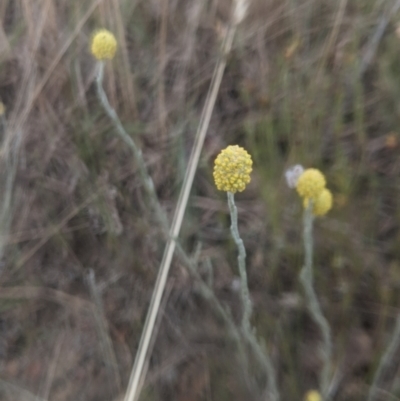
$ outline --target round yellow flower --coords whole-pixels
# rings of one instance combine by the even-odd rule
[[[92,39],[91,44],[90,50],[94,57],[98,60],[112,59],[116,52],[117,46],[117,42],[115,36],[109,31],[105,29],[101,29],[94,34]]]
[[[250,181],[250,174],[252,170],[252,161],[251,157],[245,149],[237,145],[233,145],[226,148],[220,152],[215,161],[213,174],[214,180],[218,190],[235,193],[235,192],[242,192]]]
[[[318,391],[314,390],[310,390],[305,394],[304,399],[304,401],[322,401],[322,399],[321,395]]]
[[[323,189],[319,196],[313,200],[313,209],[312,211],[315,216],[322,216],[326,214],[332,207],[332,193],[327,189]],[[309,198],[305,198],[304,201],[304,208],[307,208],[309,204]]]
[[[309,168],[303,172],[298,179],[296,187],[298,193],[301,197],[306,198],[316,199],[321,192],[325,188],[326,182],[324,175],[318,170],[313,168]]]

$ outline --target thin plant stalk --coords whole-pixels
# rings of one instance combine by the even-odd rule
[[[139,395],[142,372],[158,312],[176,245],[176,240],[180,231],[194,177],[209,124],[226,65],[227,57],[232,47],[233,39],[237,24],[235,23],[228,28],[222,44],[222,53],[216,65],[196,136],[192,151],[175,212],[153,293],[145,323],[125,397],[125,401],[135,401]],[[124,129],[117,115],[110,105],[102,87],[103,64],[101,62],[97,78],[99,95],[104,106],[123,140],[131,147],[138,162],[141,175],[147,190],[153,201],[153,205],[157,211],[157,215],[165,225],[166,222],[154,190],[154,184],[147,172],[140,150],[136,146],[134,142]]]
[[[252,311],[252,303],[250,297],[248,285],[247,273],[246,268],[246,251],[244,246],[243,241],[240,236],[238,228],[238,214],[234,199],[234,194],[231,192],[227,192],[228,203],[230,212],[231,222],[231,227],[230,227],[232,236],[238,249],[238,264],[240,277],[241,295],[243,309],[242,324],[242,329],[246,332],[251,330],[250,322]]]
[[[1,153],[3,161],[2,170],[3,170],[2,183],[2,195],[0,211],[0,232],[1,236],[0,245],[0,259],[2,259],[4,255],[6,244],[5,238],[7,237],[9,230],[13,214],[13,199],[14,185],[18,164],[18,156],[23,136],[21,131],[17,129],[14,136],[9,128],[4,113],[0,117]]]
[[[104,66],[104,61],[98,61],[97,66],[96,83],[98,96],[106,112],[112,121],[120,137],[128,146],[131,150],[138,166],[140,177],[151,202],[153,208],[157,214],[157,216],[164,224],[168,225],[165,215],[158,200],[153,181],[148,171],[140,148],[136,144],[132,137],[127,133],[120,120],[116,112],[109,103],[108,98],[103,88]]]
[[[230,227],[232,236],[238,249],[238,264],[240,277],[241,295],[243,309],[243,313],[241,326],[242,334],[252,349],[257,359],[265,369],[267,374],[268,390],[272,401],[279,401],[279,394],[276,382],[276,376],[272,361],[268,353],[262,349],[256,338],[254,331],[251,326],[250,322],[252,311],[252,304],[249,292],[246,265],[246,252],[245,247],[239,233],[238,226],[238,214],[234,199],[234,194],[231,192],[227,192],[228,203],[230,212],[231,222],[231,227]]]
[[[110,331],[104,312],[103,304],[100,292],[96,282],[94,270],[90,268],[86,278],[93,304],[94,315],[100,339],[102,350],[103,356],[104,354],[106,367],[112,375],[117,390],[121,391],[121,378],[119,373],[116,355],[110,336]],[[110,385],[110,388],[115,388],[112,386]]]
[[[377,397],[379,393],[379,386],[385,374],[391,367],[392,362],[393,358],[396,354],[400,346],[400,313],[396,320],[396,324],[393,335],[391,341],[383,355],[379,363],[379,365],[373,379],[373,381],[369,391],[367,401],[374,401]]]
[[[280,401],[280,395],[277,384],[276,372],[271,358],[267,350],[262,347],[256,337],[254,330],[242,332],[246,341],[250,346],[257,360],[261,366],[265,369],[267,380],[267,391],[269,395],[268,401]]]
[[[320,384],[321,392],[325,400],[328,396],[329,384],[330,383],[332,367],[331,368],[332,347],[331,332],[329,324],[323,314],[313,286],[313,223],[314,217],[312,211],[312,201],[304,211],[303,228],[303,235],[305,254],[305,263],[300,273],[300,280],[303,286],[306,296],[307,305],[313,319],[321,331],[323,339],[321,351],[323,362],[323,367],[320,376]]]

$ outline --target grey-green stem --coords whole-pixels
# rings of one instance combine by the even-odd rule
[[[242,327],[244,331],[250,331],[250,320],[252,312],[252,303],[250,297],[248,286],[247,274],[246,267],[246,251],[244,246],[243,241],[240,236],[238,228],[238,215],[237,210],[234,199],[234,194],[231,192],[227,192],[228,203],[230,212],[231,222],[231,226],[230,228],[232,236],[235,242],[238,249],[238,263],[240,278],[241,295],[243,311],[242,322]]]
[[[320,376],[320,387],[324,400],[330,398],[328,393],[331,376],[332,367],[331,366],[332,344],[330,326],[323,314],[317,297],[314,289],[313,282],[313,223],[314,217],[312,213],[312,203],[304,210],[303,230],[303,235],[305,254],[305,263],[300,273],[300,280],[303,286],[306,296],[307,305],[313,319],[320,329],[321,331],[323,340],[321,350],[323,362],[323,367]]]
[[[125,130],[116,112],[109,103],[108,98],[103,88],[104,66],[104,61],[99,61],[96,68],[98,68],[96,78],[97,90],[99,98],[106,112],[112,121],[120,137],[128,146],[131,150],[136,161],[141,179],[147,193],[150,199],[153,208],[157,214],[157,217],[168,226],[168,223],[165,215],[161,208],[155,189],[153,181],[149,174],[140,148],[136,144],[132,137]]]
[[[267,374],[268,390],[271,401],[279,401],[279,392],[277,388],[276,376],[272,361],[267,351],[262,349],[256,338],[255,333],[251,326],[250,321],[252,313],[252,304],[249,292],[246,267],[246,251],[243,241],[240,236],[238,228],[238,214],[234,199],[234,194],[230,192],[227,192],[228,203],[230,212],[231,222],[231,227],[230,227],[232,236],[238,249],[238,263],[240,278],[241,278],[240,283],[243,312],[241,328],[243,336],[251,346],[256,357],[265,369]]]

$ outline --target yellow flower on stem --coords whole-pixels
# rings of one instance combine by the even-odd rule
[[[96,32],[95,33],[92,38],[90,49],[93,56],[99,61],[107,59],[112,59],[115,55],[117,47],[117,42],[115,36],[109,31],[105,29],[101,29]]]
[[[309,168],[302,173],[298,179],[296,187],[298,193],[301,197],[315,200],[320,194],[323,190],[325,188],[326,182],[324,175],[317,169]]]
[[[213,174],[214,180],[218,190],[234,193],[243,191],[248,183],[250,182],[250,174],[252,170],[252,161],[251,157],[245,149],[236,145],[231,145],[220,152],[215,161]]]
[[[313,200],[312,211],[315,216],[322,216],[326,214],[332,207],[332,193],[327,189],[323,189],[319,196]],[[305,198],[304,201],[304,208],[307,208],[309,204],[309,198]]]

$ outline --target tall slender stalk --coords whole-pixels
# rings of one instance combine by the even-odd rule
[[[269,396],[271,401],[279,401],[279,392],[277,388],[277,383],[275,371],[272,361],[267,351],[262,349],[255,336],[255,332],[250,323],[252,311],[252,304],[249,292],[246,267],[246,251],[238,229],[238,214],[234,199],[234,194],[231,192],[227,192],[228,203],[230,212],[231,222],[231,233],[238,249],[238,263],[240,278],[241,296],[243,311],[241,326],[242,334],[246,341],[251,347],[258,361],[265,369],[267,376],[268,388]]]
[[[329,386],[332,374],[331,360],[332,354],[332,344],[330,326],[323,314],[313,286],[313,233],[312,235],[314,217],[312,211],[312,201],[304,211],[303,228],[303,235],[305,254],[305,263],[300,273],[300,280],[303,286],[306,296],[307,305],[313,319],[321,331],[323,339],[321,350],[323,362],[323,367],[320,376],[320,384],[321,392],[324,398],[327,399],[329,395],[328,394]]]
[[[128,146],[131,150],[137,163],[141,180],[150,199],[151,205],[157,215],[158,219],[168,226],[168,222],[159,202],[155,189],[153,181],[148,171],[140,148],[136,144],[132,137],[127,133],[120,120],[116,112],[109,103],[108,98],[103,88],[104,68],[104,61],[98,61],[97,66],[96,83],[98,96],[106,112],[112,121],[120,137]]]
[[[234,31],[234,27],[229,27],[222,47],[223,53],[216,66],[210,88],[203,111],[190,158],[188,167],[185,175],[169,235],[160,267],[144,328],[142,334],[138,350],[125,397],[125,401],[132,401],[136,400],[139,393],[140,381],[144,363],[158,312],[176,245],[176,239],[179,235],[190,192],[206,134],[221,82],[226,64],[226,57],[229,53],[232,46]]]
[[[250,320],[252,312],[252,304],[249,292],[246,268],[246,251],[244,246],[243,241],[240,236],[238,228],[238,217],[237,208],[235,204],[234,198],[234,194],[231,192],[227,192],[228,203],[230,212],[231,220],[231,233],[234,240],[238,249],[238,264],[241,281],[241,294],[243,310],[242,323],[242,329],[245,331],[250,331]]]
[[[0,137],[2,173],[0,177],[1,191],[0,222],[0,259],[2,259],[4,255],[6,244],[5,239],[8,235],[13,214],[13,196],[15,180],[18,166],[18,157],[23,136],[21,130],[16,128],[14,133],[7,123],[5,115],[4,106],[3,104],[3,109],[0,118]]]

